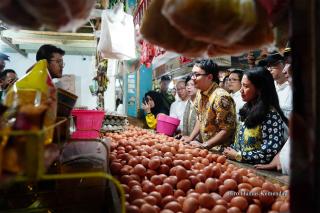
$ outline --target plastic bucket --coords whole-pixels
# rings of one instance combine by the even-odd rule
[[[163,133],[169,136],[173,136],[176,130],[179,125],[180,121],[179,119],[168,116],[164,114],[159,114],[157,117],[157,124],[156,131],[159,133]]]
[[[76,129],[76,131],[72,134],[72,138],[96,138],[99,136],[99,132],[102,126],[102,123],[104,119],[105,113],[104,111],[90,110],[72,110],[71,113],[73,117],[74,115],[74,121]]]

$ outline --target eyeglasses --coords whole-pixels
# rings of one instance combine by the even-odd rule
[[[182,88],[177,88],[176,92],[177,91],[181,91],[187,89],[184,87]]]
[[[191,79],[192,78],[196,78],[200,76],[205,76],[209,74],[203,73],[198,73],[194,72],[190,74]]]
[[[53,61],[59,64],[60,66],[61,64],[64,68],[65,64],[64,61],[60,59],[56,59],[58,60],[50,60],[48,61]]]
[[[240,81],[240,79],[230,78],[228,78],[229,83],[230,82],[233,82]]]

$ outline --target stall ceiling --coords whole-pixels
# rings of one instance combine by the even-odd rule
[[[3,23],[1,24],[0,39],[0,51],[7,53],[19,53],[26,56],[30,53],[36,53],[39,47],[44,44],[51,44],[59,47],[65,50],[67,55],[95,55],[97,43],[96,35],[96,31],[99,27],[100,20],[102,9],[95,9],[91,11],[90,21],[83,26],[74,33],[54,32],[50,31],[40,31],[22,30],[10,29],[10,27],[6,27]]]
[[[9,29],[1,31],[1,40],[0,47],[2,52],[16,52],[20,51],[26,54],[35,53],[41,45],[46,44],[51,44],[59,47],[65,50],[66,54],[75,55],[94,55],[96,48],[96,41],[94,33],[66,33],[43,31],[37,31],[17,30],[13,30]]]

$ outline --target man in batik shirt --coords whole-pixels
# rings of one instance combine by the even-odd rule
[[[228,92],[218,86],[218,72],[219,70],[218,65],[211,60],[210,59],[197,61],[192,70],[191,76],[194,81],[196,88],[200,90],[197,94],[195,102],[195,106],[197,113],[197,121],[193,131],[190,136],[184,137],[181,139],[185,142],[189,142],[193,145],[208,149],[214,148],[216,150],[220,150],[222,145],[228,145],[233,137],[236,126],[236,119],[235,104],[232,98]],[[202,143],[193,141],[199,133],[203,141]]]

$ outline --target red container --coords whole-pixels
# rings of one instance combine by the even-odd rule
[[[169,136],[172,136],[176,130],[179,125],[180,121],[180,120],[166,115],[164,114],[159,114],[157,117],[157,124],[156,131],[159,133],[163,133]]]
[[[99,136],[99,132],[101,128],[105,113],[104,111],[92,110],[73,110],[72,109],[71,114],[74,118],[74,122],[76,127],[76,131],[72,134],[71,138],[83,139],[87,138],[89,139],[94,138],[98,138]]]

